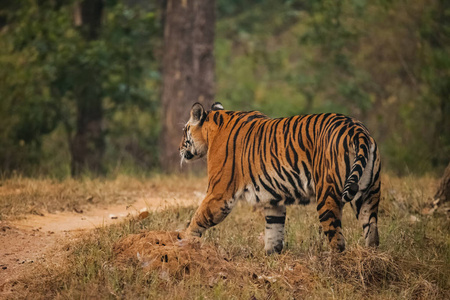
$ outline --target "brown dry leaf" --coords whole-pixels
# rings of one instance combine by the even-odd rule
[[[141,209],[139,214],[138,217],[141,220],[147,218],[149,215],[148,209],[146,208],[142,208],[144,209]]]

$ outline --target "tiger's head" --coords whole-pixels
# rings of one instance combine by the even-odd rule
[[[198,159],[203,157],[207,154],[208,150],[208,146],[202,130],[206,119],[209,112],[205,111],[204,107],[199,103],[195,103],[192,107],[190,113],[190,118],[186,125],[184,126],[183,131],[183,136],[180,145],[179,149],[181,157],[181,164],[184,161],[190,162]],[[211,110],[223,110],[223,105],[217,102],[212,105]]]

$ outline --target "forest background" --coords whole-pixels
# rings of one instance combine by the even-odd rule
[[[206,18],[208,28],[215,28],[213,43],[214,71],[213,98],[231,110],[259,110],[273,117],[324,112],[339,112],[358,118],[366,125],[380,145],[384,169],[399,174],[441,174],[450,159],[450,2],[443,0],[379,0],[373,1],[351,0],[217,0],[213,5],[213,18]],[[166,171],[179,172],[179,168],[168,168],[160,158],[169,150],[162,140],[165,135],[163,123],[167,118],[167,109],[162,102],[164,79],[164,31],[171,20],[166,17],[167,1],[111,0],[100,1],[26,0],[0,1],[0,170],[3,175],[17,174],[63,178],[92,171],[110,176],[121,173],[148,174]],[[77,142],[90,137],[94,142],[91,160],[97,164],[87,170],[76,168]],[[189,117],[187,108],[184,113],[169,121],[181,137],[181,129]],[[99,122],[88,125],[88,137],[79,134],[84,122],[83,111]],[[189,106],[200,99],[182,99]]]

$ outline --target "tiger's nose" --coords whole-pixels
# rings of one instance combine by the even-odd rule
[[[188,159],[188,160],[193,158],[194,156],[190,151],[186,151],[184,155],[185,158]]]

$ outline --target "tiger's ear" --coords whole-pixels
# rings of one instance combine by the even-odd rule
[[[212,105],[211,110],[215,111],[220,110],[224,110],[223,106],[220,102],[216,102]]]
[[[200,103],[195,103],[192,108],[190,114],[190,118],[189,123],[193,125],[196,125],[202,122],[206,116],[205,111],[203,107]]]

